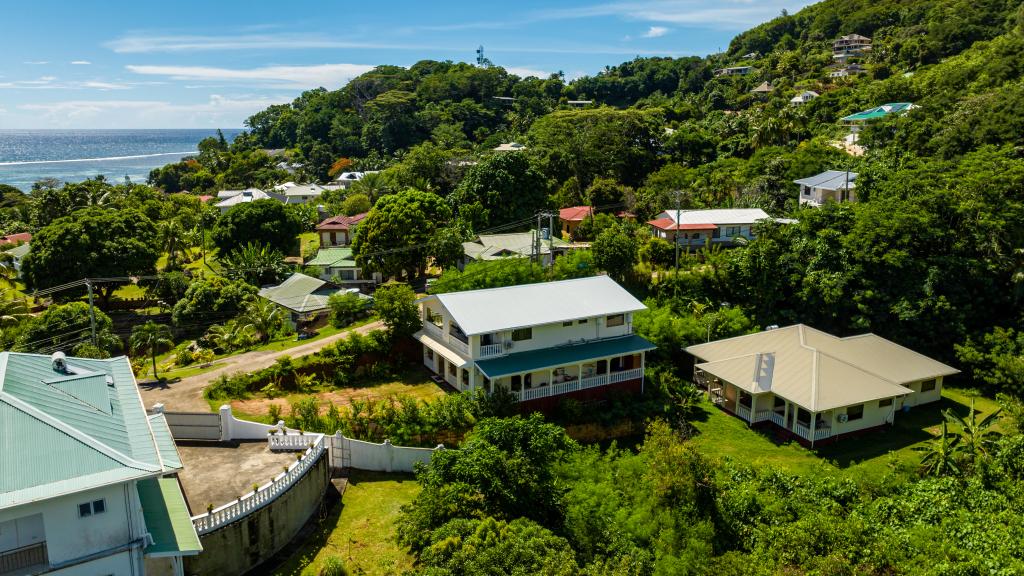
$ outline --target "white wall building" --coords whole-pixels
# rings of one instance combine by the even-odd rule
[[[655,348],[651,343],[632,333],[632,313],[645,309],[644,305],[606,275],[580,279],[432,295],[419,300],[424,327],[415,336],[423,345],[423,363],[446,382],[458,390],[483,388],[489,392],[502,388],[510,391],[522,402],[573,395],[584,398],[599,396],[612,388],[642,392],[645,353]]]
[[[745,241],[755,238],[753,227],[759,221],[773,219],[761,209],[745,209],[670,210],[660,213],[656,219],[648,222],[655,236],[671,241],[675,240],[685,246],[701,247],[709,243],[713,244],[734,245],[741,236]]]
[[[800,187],[799,196],[799,204],[819,207],[828,201],[837,202],[853,202],[857,201],[856,192],[856,180],[858,175],[856,172],[829,170],[813,176],[794,181]]]
[[[838,439],[845,435],[891,425],[898,411],[940,400],[943,377],[959,373],[956,369],[873,334],[840,338],[804,325],[797,325],[687,347],[687,351],[696,357],[695,382],[707,391],[711,401],[749,423],[770,422],[807,444]]]
[[[163,415],[146,415],[127,357],[101,360],[2,352],[0,360],[0,575],[38,574],[135,576],[145,574],[182,575],[182,556],[197,554],[202,550],[176,477],[170,476],[183,467]]]

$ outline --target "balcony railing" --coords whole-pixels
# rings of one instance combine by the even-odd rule
[[[484,345],[480,345],[480,357],[485,358],[502,354],[504,353],[505,347],[504,343],[499,343],[494,344]]]
[[[511,391],[521,402],[540,398],[565,394],[585,389],[642,378],[643,372],[642,368],[636,368],[618,372],[593,376],[581,379],[575,379],[520,391]]]
[[[468,344],[451,335],[448,335],[448,344],[456,351],[461,353],[466,356],[469,356],[469,351]]]
[[[45,567],[49,565],[46,542],[41,543],[35,544],[0,553],[0,575],[11,573],[31,573],[24,570],[31,567]]]
[[[444,335],[441,328],[432,322],[427,321],[423,323],[425,333],[430,335],[433,339],[444,341]]]

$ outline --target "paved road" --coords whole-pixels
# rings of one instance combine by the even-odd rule
[[[140,385],[143,402],[147,408],[157,403],[163,403],[167,411],[186,411],[209,412],[209,405],[202,395],[203,389],[220,376],[246,372],[254,372],[273,365],[277,359],[286,356],[296,358],[312,354],[354,332],[362,334],[384,327],[382,323],[378,321],[285,350],[277,351],[253,351],[229,357],[217,362],[218,368],[202,374],[185,378],[178,382],[169,383],[162,387],[150,387],[144,384]]]

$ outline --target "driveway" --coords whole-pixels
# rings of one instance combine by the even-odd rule
[[[254,372],[273,365],[278,358],[287,356],[297,358],[312,354],[346,337],[353,332],[365,334],[373,330],[383,328],[383,324],[378,321],[282,351],[253,351],[225,358],[217,362],[217,368],[205,373],[184,378],[180,381],[158,386],[139,385],[144,405],[148,408],[157,403],[163,403],[166,411],[191,412],[210,412],[209,404],[202,396],[203,388],[221,376]]]

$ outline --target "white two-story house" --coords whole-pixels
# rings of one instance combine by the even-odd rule
[[[754,226],[759,221],[772,219],[767,213],[758,208],[742,208],[739,209],[677,210],[664,211],[654,220],[647,222],[655,236],[671,241],[675,241],[684,246],[700,247],[709,244],[734,245],[741,236],[745,240],[751,240],[755,237]]]
[[[424,327],[414,336],[423,344],[423,363],[450,385],[461,391],[483,388],[489,392],[502,388],[511,392],[521,402],[532,402],[531,407],[547,407],[566,397],[585,399],[601,397],[613,389],[642,392],[645,355],[654,345],[632,332],[632,315],[646,307],[606,275],[579,279],[432,295],[419,300]]]
[[[0,358],[0,575],[9,576],[35,574],[136,576],[150,574],[182,576],[182,556],[198,554],[202,549],[175,473],[183,466],[163,414],[147,416],[127,357],[103,360],[2,352]]]

